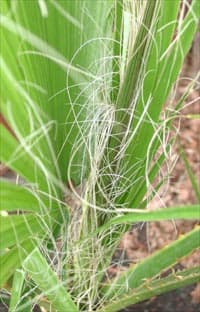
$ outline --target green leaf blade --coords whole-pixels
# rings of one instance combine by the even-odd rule
[[[4,269],[0,271],[0,286],[3,287],[5,283],[13,274],[17,268],[20,268],[23,261],[35,247],[35,245],[31,240],[27,240],[19,245],[11,248],[6,251],[0,255],[0,267]]]
[[[47,224],[41,220],[38,216],[32,215],[21,215],[17,216],[15,215],[13,216],[0,216],[0,221],[1,225],[0,230],[0,249],[2,250],[6,248],[11,247],[15,245],[18,245],[29,238],[31,240],[35,240],[44,238],[44,237],[47,233]]]
[[[48,298],[52,304],[54,308],[60,312],[64,312],[68,311],[73,312],[78,312],[78,310],[64,286],[58,279],[53,271],[47,262],[38,249],[35,249],[25,260],[23,263],[23,268],[31,277]],[[39,274],[40,271],[43,274]]]
[[[12,285],[12,289],[10,302],[9,309],[10,312],[14,312],[17,311],[17,307],[19,302],[20,302],[21,295],[24,283],[25,276],[25,272],[21,270],[16,270],[13,281]]]
[[[29,189],[28,188],[17,185],[6,180],[1,179],[0,182],[0,199],[1,201],[0,210],[11,211],[21,210],[22,211],[41,212],[45,208],[42,209],[43,204],[40,198],[36,197],[36,195]]]
[[[109,284],[105,285],[102,289],[102,293],[108,298],[125,293],[131,289],[139,287],[142,283],[143,279],[147,279],[156,276],[162,272],[162,270],[166,269],[170,267],[179,261],[179,259],[187,255],[195,249],[200,247],[200,230],[198,226],[197,228],[188,233],[172,243],[151,255],[144,260],[139,263],[126,271],[119,276]]]
[[[184,270],[170,275],[164,278],[158,279],[154,281],[148,281],[139,287],[134,289],[127,293],[123,296],[120,296],[117,300],[112,303],[109,303],[102,308],[96,311],[99,312],[115,312],[127,307],[138,302],[140,302],[161,294],[166,293],[175,289],[187,286],[200,281],[200,266],[190,269]]]

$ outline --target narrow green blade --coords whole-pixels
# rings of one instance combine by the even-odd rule
[[[126,293],[131,289],[139,287],[143,282],[143,280],[156,276],[162,272],[162,270],[166,269],[172,266],[180,260],[183,257],[187,255],[195,249],[200,247],[200,231],[199,226],[193,230],[167,246],[151,255],[147,258],[118,276],[116,279],[112,280],[109,284],[105,284],[102,288],[101,292],[108,298],[112,298]]]
[[[46,190],[47,188],[47,183],[43,174],[38,170],[37,165],[29,156],[26,151],[25,147],[19,145],[19,143],[10,133],[10,132],[1,125],[0,126],[0,160],[10,168],[17,172],[20,176],[24,178],[28,181],[33,183],[37,183],[41,188],[41,189]],[[36,169],[37,171],[37,176],[36,173]]]
[[[32,190],[28,188],[17,185],[8,181],[2,179],[1,181],[0,179],[0,210],[13,211],[19,210],[23,211],[40,212],[44,211],[44,205],[39,196]]]
[[[31,240],[27,240],[22,243],[22,244],[12,248],[6,251],[0,255],[0,267],[4,269],[0,271],[0,286],[3,287],[4,283],[12,276],[16,269],[16,268],[20,268],[23,261],[35,247],[35,245]]]
[[[59,211],[61,203],[63,202],[56,198],[55,198],[49,194],[42,193],[36,189],[32,186],[27,187],[26,185],[17,185],[12,183],[5,179],[0,179],[0,210],[10,211],[14,211],[18,210],[22,211],[33,212],[41,214],[47,213],[51,213],[53,209]]]
[[[21,270],[16,270],[13,281],[12,286],[11,297],[10,301],[9,310],[10,312],[14,312],[17,311],[17,307],[20,301],[21,296],[24,283],[25,276],[25,272]]]
[[[0,221],[1,225],[0,230],[0,249],[2,250],[6,248],[10,247],[14,245],[18,245],[29,238],[31,240],[42,239],[46,235],[47,235],[50,230],[46,222],[37,216],[35,215],[20,215],[18,216],[15,215],[11,216],[0,216]]]
[[[182,159],[189,178],[190,180],[194,191],[198,202],[200,205],[200,186],[196,178],[189,161],[185,152],[182,146],[180,145],[179,144],[180,155]]]
[[[37,248],[31,252],[27,258],[23,261],[23,269],[27,272],[37,285],[46,297],[47,296],[55,310],[57,310],[60,312],[64,312],[68,311],[73,312],[79,312],[76,306],[72,300],[71,297],[62,283],[58,279],[55,273],[51,268],[43,256]]]
[[[139,287],[134,289],[122,296],[121,296],[111,303],[109,303],[104,307],[96,311],[99,312],[115,312],[120,310],[131,305],[148,299],[173,290],[179,288],[195,283],[200,281],[200,266],[185,270],[181,271],[176,272],[178,273],[171,274],[167,277],[152,281],[148,281]]]
[[[194,219],[200,220],[200,206],[198,205],[184,205],[186,206],[176,207],[164,208],[152,211],[136,210],[123,216],[116,217],[110,220],[97,231],[99,231],[104,230],[115,224],[130,223],[141,222],[158,221],[182,219],[189,220],[196,220]]]

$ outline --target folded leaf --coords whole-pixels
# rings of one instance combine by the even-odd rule
[[[64,312],[68,311],[73,312],[79,312],[76,306],[72,300],[64,285],[58,279],[55,273],[51,268],[43,256],[37,248],[30,253],[28,257],[24,260],[23,265],[24,270],[28,273],[43,293],[43,295],[47,296],[55,310],[57,310],[60,312]]]

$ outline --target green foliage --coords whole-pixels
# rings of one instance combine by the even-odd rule
[[[184,205],[186,206],[179,207],[175,207],[160,209],[155,210],[157,211],[148,211],[132,210],[132,212],[131,213],[127,213],[126,215],[113,218],[106,223],[102,227],[98,228],[98,232],[105,230],[114,225],[125,223],[129,223],[132,224],[138,222],[160,221],[176,219],[183,219],[188,220],[192,219],[194,220],[199,218],[200,208],[199,210],[199,205]]]
[[[20,300],[22,291],[23,290],[23,286],[25,278],[25,272],[21,270],[16,270],[16,273],[15,271],[12,287],[12,296],[10,300],[9,311],[12,312],[16,311],[17,310],[17,306]]]
[[[165,180],[165,175],[158,179],[163,163],[168,160],[174,139],[168,139],[167,133],[171,130],[172,122],[184,100],[180,99],[174,111],[163,108],[175,82],[195,34],[200,13],[198,0],[193,0],[186,15],[180,14],[188,5],[178,0],[171,1],[153,0],[143,1],[115,0],[105,1],[82,0],[66,1],[46,0],[30,1],[20,0],[16,1],[2,0],[0,17],[1,39],[0,67],[1,71],[1,93],[0,110],[15,135],[11,134],[4,126],[0,125],[0,160],[17,174],[16,184],[3,178],[0,182],[1,192],[1,241],[1,263],[0,286],[11,290],[10,311],[22,311],[36,302],[50,311],[93,311],[110,312],[161,293],[198,281],[199,273],[196,268],[177,273],[181,278],[171,275],[160,280],[154,279],[166,269],[173,266],[178,260],[199,247],[199,228],[195,229],[142,261],[136,266],[107,283],[102,282],[115,250],[124,232],[129,229],[130,224],[139,221],[145,222],[176,219],[197,219],[200,213],[198,205],[168,208],[155,211],[138,211],[147,206]],[[197,194],[197,186],[186,159],[183,159]],[[144,278],[150,278],[149,283],[144,283]],[[116,302],[114,293],[120,296]]]
[[[151,278],[158,275],[163,269],[170,267],[174,264],[181,258],[188,254],[193,250],[199,247],[199,239],[200,231],[198,227],[186,235],[180,238],[174,242],[160,250],[161,251],[156,252],[148,257],[140,263],[132,268],[132,267],[118,277],[109,285],[105,285],[102,289],[102,291],[108,293],[109,298],[110,297],[123,294],[131,289],[136,288],[141,285],[143,280],[146,278]]]
[[[194,191],[197,199],[197,201],[200,205],[200,187],[197,180],[196,179],[195,175],[191,167],[191,165],[184,150],[180,144],[180,155],[182,159],[185,166],[186,171],[190,180]]]
[[[194,267],[194,268],[186,270],[181,271],[176,273],[169,274],[167,277],[153,280],[148,280],[143,284],[141,286],[130,291],[122,297],[120,297],[114,302],[107,305],[98,311],[101,312],[114,312],[124,308],[130,305],[150,298],[172,290],[178,288],[183,287],[188,285],[192,282],[198,282],[200,278],[200,267]]]
[[[51,303],[53,307],[59,311],[63,312],[68,311],[76,312],[78,311],[75,305],[66,290],[63,284],[57,279],[55,272],[52,271],[48,264],[46,260],[39,251],[38,249],[35,249],[26,259],[23,263],[23,267],[25,271],[27,271],[38,286],[44,293],[44,296],[47,296]],[[42,272],[42,274],[38,274],[38,272]]]

